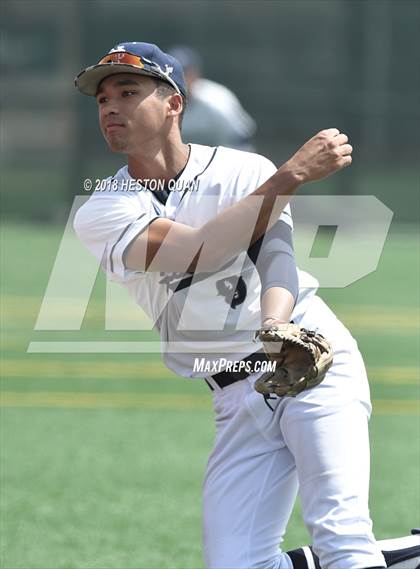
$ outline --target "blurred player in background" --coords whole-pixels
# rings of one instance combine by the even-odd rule
[[[188,94],[188,103],[183,120],[183,137],[186,142],[196,143],[211,146],[224,146],[241,150],[254,151],[253,139],[256,131],[256,124],[252,117],[247,113],[234,93],[225,86],[203,77],[202,72],[203,65],[201,57],[197,51],[188,46],[175,46],[169,53],[178,60],[183,67]]]

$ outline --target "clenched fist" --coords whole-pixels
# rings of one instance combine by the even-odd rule
[[[304,144],[292,157],[285,165],[295,178],[298,184],[303,184],[308,182],[322,179],[351,164],[352,160],[351,154],[353,149],[348,142],[348,138],[346,134],[342,133],[336,128],[329,128],[321,131]]]

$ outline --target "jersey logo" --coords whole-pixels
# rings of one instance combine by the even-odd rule
[[[246,297],[247,293],[247,287],[245,282],[241,275],[237,278],[238,277],[235,276],[223,279],[216,282],[216,286],[218,293],[218,295],[223,296],[227,304],[229,304],[234,310],[239,305],[243,303]]]
[[[189,287],[193,279],[193,275],[186,277],[181,273],[159,273],[162,277],[159,282],[159,284],[167,284],[167,291],[172,290],[170,291],[176,292],[185,288]]]
[[[200,273],[196,274],[192,273],[167,273],[161,272],[160,275],[162,277],[158,284],[167,284],[167,291],[171,290],[175,293],[190,286],[194,279],[194,284],[206,279],[217,273]],[[225,270],[235,262],[235,257],[227,262],[224,266],[220,268],[218,272]],[[218,282],[226,281],[232,279],[222,279]],[[245,297],[246,295],[246,286],[244,282],[245,290]]]

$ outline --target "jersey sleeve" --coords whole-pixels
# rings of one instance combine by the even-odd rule
[[[74,221],[74,228],[78,237],[95,257],[100,261],[101,265],[111,280],[120,281],[126,281],[139,276],[143,272],[126,269],[123,262],[123,255],[127,248],[137,236],[145,230],[159,216],[154,209],[151,204],[142,202],[138,194],[131,195],[127,194],[103,195],[94,195],[77,211]]]
[[[271,177],[278,169],[271,161],[261,155],[250,153],[241,153],[242,163],[238,164],[239,172],[236,186],[229,203],[225,205],[230,205],[252,193]],[[290,207],[289,203],[280,215],[279,219],[284,222],[293,229],[293,224]],[[242,160],[245,156],[245,161]]]

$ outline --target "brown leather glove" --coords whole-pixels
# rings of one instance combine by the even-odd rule
[[[295,396],[303,391],[314,387],[322,382],[333,361],[333,353],[331,345],[321,334],[301,328],[298,324],[277,322],[275,321],[263,327],[256,333],[256,337],[260,340],[269,359],[276,362],[276,370],[265,374],[256,381],[255,386],[256,391],[264,395],[274,394],[280,397],[285,396]]]

